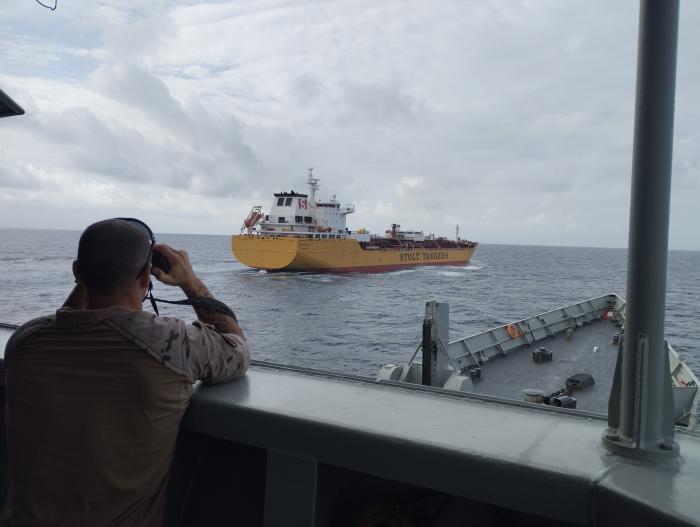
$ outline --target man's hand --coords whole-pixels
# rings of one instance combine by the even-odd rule
[[[194,272],[186,251],[174,249],[167,245],[162,243],[158,243],[154,245],[154,250],[157,250],[165,256],[171,267],[169,273],[165,273],[162,269],[155,267],[152,268],[152,274],[160,281],[168,285],[177,286],[181,287],[188,296],[193,295],[197,295],[203,284]]]
[[[154,250],[160,251],[167,259],[171,267],[170,272],[166,274],[161,268],[152,268],[152,274],[160,281],[168,285],[180,286],[188,298],[199,297],[214,298],[205,285],[196,275],[193,270],[186,251],[174,249],[163,243],[154,244]],[[234,333],[244,338],[243,334],[235,319],[225,314],[198,306],[193,306],[200,320],[215,327],[219,331],[223,333]]]

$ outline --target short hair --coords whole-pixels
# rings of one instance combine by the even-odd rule
[[[78,249],[77,262],[78,269],[87,289],[107,293],[111,293],[123,288],[131,286],[147,263],[150,263],[151,240],[145,229],[133,223],[119,219],[108,219],[93,224],[86,228],[80,237]]]

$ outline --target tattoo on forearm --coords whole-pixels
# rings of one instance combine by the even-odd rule
[[[220,332],[225,333],[233,333],[238,335],[244,337],[242,332],[236,321],[231,317],[225,314],[200,306],[193,306],[198,317],[201,321],[211,325]],[[188,297],[199,297],[214,298],[213,294],[208,290],[204,283],[200,281],[196,288],[186,292]]]

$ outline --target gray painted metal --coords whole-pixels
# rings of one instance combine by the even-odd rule
[[[273,449],[269,449],[267,457],[264,527],[271,527],[295,525],[315,526],[318,464],[316,458]]]
[[[446,351],[448,345],[449,329],[449,305],[445,303],[439,303],[435,301],[426,302],[424,326],[425,333],[422,344],[423,352],[422,378],[421,383],[425,385],[440,386],[445,383],[444,374],[445,370],[452,367],[450,356]],[[426,357],[430,362],[425,364]]]
[[[568,377],[578,373],[593,374],[595,385],[575,393],[579,409],[604,415],[607,410],[619,348],[613,341],[614,334],[621,332],[626,320],[626,304],[619,296],[609,294],[536,315],[450,342],[437,357],[442,356],[434,385],[447,389],[511,399],[520,400],[525,389],[539,389],[548,394],[563,388]],[[670,345],[665,344],[665,351],[668,356],[668,375],[673,388],[672,416],[677,424],[695,428],[698,402],[698,379]],[[421,383],[420,373],[422,366],[414,354],[407,365],[384,365],[377,375],[381,380]],[[449,304],[429,302],[426,306],[426,317],[430,316],[432,323],[439,324],[439,318],[448,315]],[[532,361],[532,350],[545,345],[553,354],[553,361],[539,364]],[[471,379],[469,370],[477,365],[482,371],[482,378]],[[443,328],[441,342],[448,341],[448,326],[438,325]],[[509,329],[518,328],[521,336],[510,336]],[[434,306],[440,306],[439,315]],[[613,318],[604,320],[610,313]]]
[[[422,354],[421,384],[429,386],[433,385],[437,370],[436,366],[437,360],[437,349],[433,341],[433,321],[426,316],[423,322],[422,333],[422,339],[420,347]]]
[[[627,293],[628,299],[625,335],[615,374],[614,386],[610,396],[608,428],[603,437],[603,443],[612,450],[636,458],[653,458],[678,456],[678,448],[674,440],[673,403],[670,379],[668,375],[669,363],[664,337],[666,278],[672,159],[679,0],[643,0],[640,11],[635,127],[630,216]]]
[[[514,351],[534,344],[569,329],[577,330],[587,324],[600,319],[602,311],[611,306],[614,314],[613,322],[624,323],[624,301],[614,294],[610,294],[587,300],[497,327],[493,329],[450,342],[448,349],[456,368],[460,369],[502,357],[509,357]],[[508,326],[516,326],[523,335],[513,338],[508,333]]]
[[[666,465],[629,464],[599,448],[600,429],[604,421],[595,415],[494,398],[396,382],[382,382],[338,374],[256,363],[243,380],[214,386],[198,385],[182,426],[190,431],[268,450],[266,525],[314,525],[313,502],[318,500],[318,465],[324,464],[535,515],[582,525],[696,525],[700,514],[700,434],[678,432],[683,451],[683,463],[671,461]],[[286,523],[279,523],[282,508],[293,495],[295,502]]]
[[[700,437],[694,434],[678,433],[684,454],[682,463],[671,463],[664,467],[628,463],[600,448],[601,421],[573,413],[534,411],[534,407],[453,396],[430,387],[392,385],[281,369],[255,365],[243,380],[223,385],[199,386],[183,423],[186,429],[235,442],[307,456],[321,463],[507,508],[582,525],[695,525],[700,515],[700,503],[697,483],[700,479]]]

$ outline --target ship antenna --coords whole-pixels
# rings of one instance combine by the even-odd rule
[[[316,192],[319,188],[319,178],[313,177],[313,168],[308,168],[308,176],[307,183],[309,187],[310,193],[310,205],[312,208],[312,213],[314,224],[315,225],[317,224],[316,215]]]
[[[308,176],[307,183],[309,187],[311,196],[311,200],[315,203],[316,192],[319,188],[319,178],[313,177],[313,168],[308,168]]]

